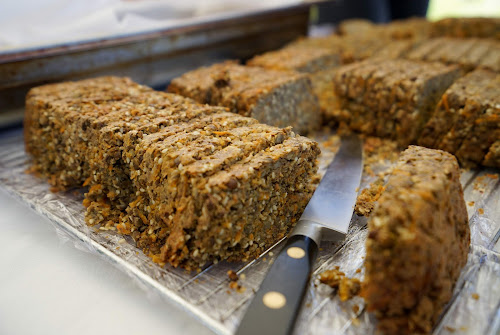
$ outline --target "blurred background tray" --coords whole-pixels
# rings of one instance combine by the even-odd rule
[[[31,87],[50,82],[66,80],[73,80],[110,74],[130,77],[137,82],[163,90],[171,79],[194,68],[228,59],[246,59],[256,54],[280,47],[301,35],[306,35],[308,30],[309,14],[311,2],[286,6],[278,8],[252,11],[230,15],[213,15],[208,18],[199,18],[186,24],[155,31],[89,41],[69,43],[24,50],[0,52],[0,127],[21,123],[23,116],[24,96]]]

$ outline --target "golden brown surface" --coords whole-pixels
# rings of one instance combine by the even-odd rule
[[[203,67],[189,72],[173,80],[169,86],[167,91],[191,98],[201,103],[227,107],[231,112],[246,116],[253,117],[264,123],[281,127],[292,126],[296,132],[303,134],[307,133],[319,127],[321,118],[318,101],[312,92],[311,82],[307,75],[291,71],[280,71],[265,69],[258,67],[248,67],[229,62],[224,62],[207,67]]]
[[[424,128],[419,140],[419,144],[429,147],[445,150],[456,155],[461,164],[468,166],[477,166],[485,160],[491,165],[495,166],[493,158],[495,150],[486,159],[491,147],[500,136],[500,100],[499,96],[500,80],[500,75],[491,71],[479,69],[469,73],[455,82],[443,95],[432,116]]]
[[[316,142],[297,135],[288,128],[282,129],[262,124],[254,119],[227,112],[225,108],[207,106],[171,93],[156,92],[125,79],[112,77],[37,87],[27,96],[28,116],[26,126],[27,151],[34,158],[34,170],[40,172],[56,186],[80,186],[84,180],[89,189],[84,202],[87,223],[105,230],[113,230],[133,237],[139,247],[155,261],[195,270],[210,262],[222,260],[242,261],[255,257],[285,235],[298,219],[312,193],[311,182],[317,171],[316,161],[319,151]]]
[[[368,311],[374,312],[379,321],[378,327],[384,334],[427,334],[431,331],[444,306],[452,296],[453,288],[462,268],[466,263],[470,240],[470,235],[466,209],[459,177],[460,173],[456,159],[446,152],[414,146],[410,146],[402,155],[390,177],[385,190],[379,200],[368,222],[369,235],[366,244],[365,276],[362,288],[362,295],[365,299]]]

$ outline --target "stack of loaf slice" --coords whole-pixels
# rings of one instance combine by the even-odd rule
[[[288,128],[281,129],[261,124],[254,119],[227,112],[225,108],[198,104],[193,100],[173,94],[154,91],[124,78],[104,77],[77,82],[48,85],[33,89],[27,96],[27,111],[25,129],[26,148],[33,158],[33,169],[48,178],[52,184],[60,189],[89,185],[84,204],[87,208],[86,220],[89,224],[131,235],[140,247],[156,261],[196,270],[209,262],[226,259],[245,260],[256,256],[285,235],[301,214],[311,195],[311,180],[317,170],[316,161],[319,151],[315,142],[296,135]]]
[[[280,71],[264,69],[257,67],[247,67],[228,61],[207,67],[203,67],[189,72],[173,80],[169,86],[168,91],[193,99],[200,103],[227,107],[231,112],[255,118],[261,122],[280,127],[292,126],[295,131],[301,134],[305,134],[319,128],[321,119],[318,101],[312,92],[311,82],[307,75],[289,71]]]

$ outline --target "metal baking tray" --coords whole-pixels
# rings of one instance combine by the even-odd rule
[[[97,231],[84,223],[83,193],[80,189],[61,193],[52,193],[45,181],[24,172],[28,166],[28,159],[24,152],[21,130],[0,137],[0,186],[42,215],[48,217],[58,230],[68,235],[75,244],[82,245],[100,256],[136,280],[139,285],[150,293],[157,295],[177,304],[218,334],[232,334],[236,329],[255,291],[259,286],[270,264],[282,246],[282,241],[268,250],[257,259],[246,263],[230,263],[222,262],[209,266],[200,273],[186,271],[169,266],[159,267],[134,246],[134,242],[110,231]],[[450,334],[457,330],[462,334],[497,334],[500,329],[500,229],[500,191],[499,170],[483,170],[463,171],[461,176],[470,222],[472,242],[468,262],[463,270],[452,298],[433,333],[438,334]],[[360,297],[341,303],[330,287],[318,283],[317,276],[324,270],[337,266],[349,276],[362,277],[364,272],[357,273],[356,269],[361,269],[365,252],[364,245],[367,233],[364,218],[354,216],[346,241],[336,253],[338,245],[331,243],[323,243],[297,324],[295,334],[374,334],[376,320],[369,314],[364,312],[363,301]],[[317,136],[323,151],[320,161],[321,172],[335,155],[331,134],[324,133]],[[227,270],[234,270],[239,276],[240,290],[230,289]],[[361,188],[374,179],[370,174],[364,174]],[[387,168],[382,161],[379,169]],[[354,304],[360,308],[355,312]]]
[[[191,20],[186,24],[155,31],[81,42],[77,42],[18,51],[0,52],[0,127],[22,120],[25,94],[31,87],[49,82],[79,79],[109,74],[130,77],[137,82],[162,90],[171,79],[191,69],[228,59],[245,59],[262,52],[278,48],[297,37],[307,34],[311,2],[271,9],[259,10],[231,15],[224,14]]]

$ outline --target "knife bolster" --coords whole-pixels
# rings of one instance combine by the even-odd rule
[[[301,235],[306,236],[310,238],[319,246],[322,238],[322,231],[325,229],[321,225],[309,220],[303,220],[301,219],[294,228],[291,233],[289,237],[294,237],[292,236]]]

